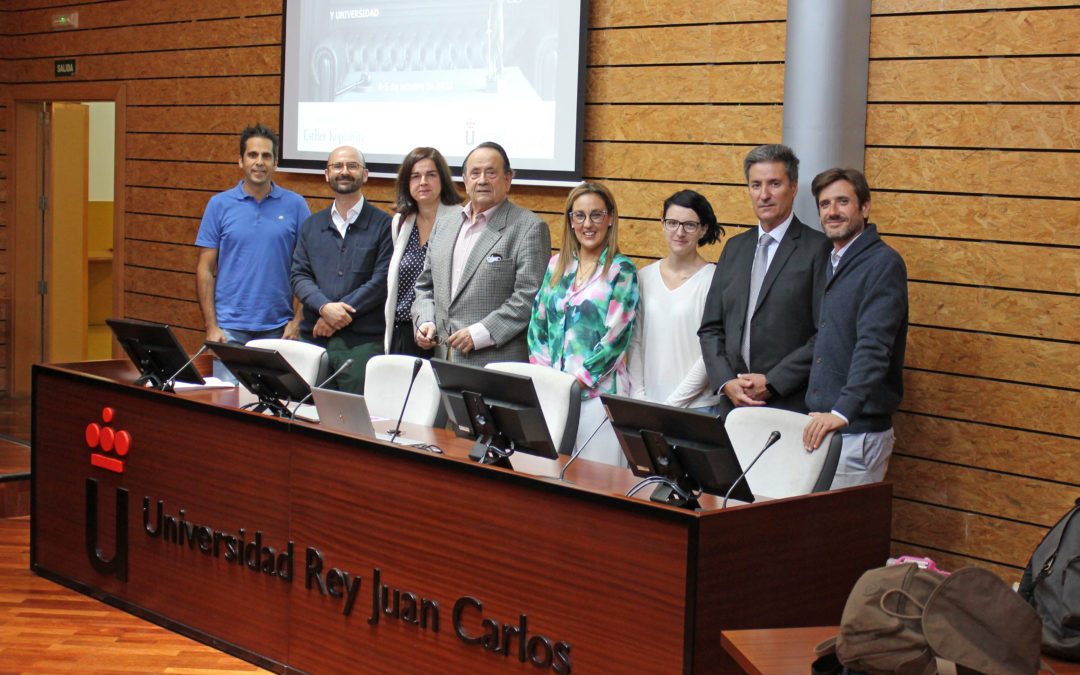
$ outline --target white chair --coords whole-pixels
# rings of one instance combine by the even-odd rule
[[[812,453],[806,452],[803,443],[803,432],[811,418],[807,415],[780,409],[765,407],[738,407],[727,414],[725,428],[743,469],[747,468],[764,446],[773,431],[780,431],[781,439],[763,454],[745,477],[750,489],[755,495],[782,498],[829,490],[836,469],[841,449],[841,436],[833,431],[826,435],[820,447]]]
[[[368,360],[365,373],[364,398],[371,415],[397,421],[402,409],[409,386],[416,358],[411,356],[392,354],[373,356]],[[415,380],[402,421],[436,428],[445,424],[445,414],[442,407],[441,395],[429,361],[421,358],[423,364]]]
[[[276,339],[253,339],[244,346],[273,350],[277,351],[304,380],[308,385],[313,387],[322,383],[330,373],[328,356],[325,349],[321,346],[296,340]]]
[[[581,394],[579,381],[574,376],[546,366],[521,362],[495,362],[486,364],[486,368],[508,373],[526,376],[532,380],[550,436],[559,453],[569,455],[573,452],[578,430],[581,405]]]

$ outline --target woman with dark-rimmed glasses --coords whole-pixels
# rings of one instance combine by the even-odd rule
[[[720,399],[710,388],[697,335],[705,302],[716,265],[708,262],[699,254],[699,247],[718,241],[723,232],[708,201],[700,194],[691,190],[681,190],[664,201],[661,226],[668,248],[668,256],[639,270],[639,291],[641,298],[629,358],[629,366],[633,397],[645,400],[712,413]]]

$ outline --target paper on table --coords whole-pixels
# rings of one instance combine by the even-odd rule
[[[219,378],[212,376],[204,377],[205,384],[199,384],[180,381],[175,381],[173,387],[176,392],[212,389],[227,389],[236,388],[236,384],[227,382]]]

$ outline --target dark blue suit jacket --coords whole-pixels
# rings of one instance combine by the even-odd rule
[[[766,274],[751,322],[750,349],[755,365],[752,372],[741,357],[741,341],[746,318],[750,279],[757,244],[758,228],[753,228],[730,239],[720,255],[703,312],[702,324],[698,333],[711,387],[716,390],[739,373],[757,372],[764,374],[773,394],[767,405],[806,413],[805,395],[830,246],[826,236],[794,218],[779,245]],[[734,406],[723,396],[720,405],[725,413]]]

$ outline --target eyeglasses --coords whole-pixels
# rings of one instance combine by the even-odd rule
[[[703,227],[701,223],[696,221],[680,221],[672,219],[663,219],[661,222],[665,230],[671,232],[675,232],[681,227],[685,233],[692,235],[697,233]]]
[[[608,215],[608,211],[604,210],[596,210],[587,214],[583,211],[576,211],[568,212],[568,215],[573,223],[578,224],[583,224],[587,218],[594,224],[602,224]]]
[[[350,162],[346,163],[336,162],[338,163],[329,164],[327,167],[333,171],[338,172],[346,169],[350,172],[358,172],[363,166],[357,162]]]

